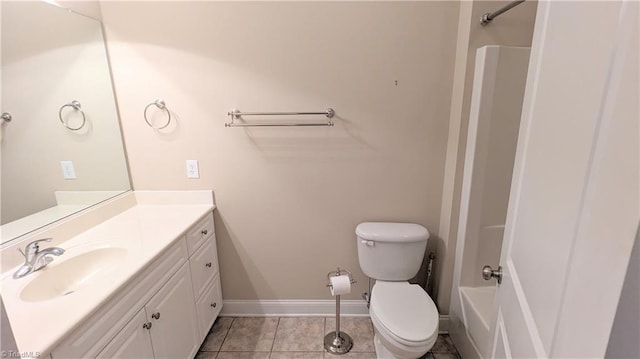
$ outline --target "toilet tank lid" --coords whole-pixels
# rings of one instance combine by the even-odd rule
[[[382,242],[415,242],[426,241],[429,237],[429,232],[425,227],[418,224],[408,223],[376,222],[365,222],[359,224],[356,228],[356,234],[358,237],[366,240]]]

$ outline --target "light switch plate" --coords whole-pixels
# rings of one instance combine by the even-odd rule
[[[186,165],[187,177],[190,178],[199,178],[199,173],[198,160],[186,160]]]
[[[77,178],[75,172],[74,166],[72,161],[66,160],[64,161],[60,161],[61,166],[62,168],[63,178],[66,179],[75,179]]]

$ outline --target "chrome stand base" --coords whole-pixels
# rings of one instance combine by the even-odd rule
[[[353,345],[353,341],[349,335],[343,332],[338,332],[338,336],[335,332],[331,332],[325,336],[324,341],[324,347],[326,351],[335,354],[343,354],[348,353],[351,349]]]

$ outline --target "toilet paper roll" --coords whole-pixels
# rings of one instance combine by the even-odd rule
[[[330,277],[330,285],[331,283],[330,289],[332,296],[347,294],[351,293],[351,284],[350,279],[348,275],[342,275],[338,276],[334,276]]]

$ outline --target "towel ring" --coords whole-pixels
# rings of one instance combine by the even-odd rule
[[[59,118],[61,123],[68,129],[74,131],[76,131],[84,127],[84,126],[86,122],[86,118],[85,114],[81,109],[81,105],[79,101],[75,100],[74,100],[70,103],[68,103],[62,106],[59,111]],[[70,126],[63,120],[62,116],[62,112],[65,107],[72,107],[74,110],[79,111],[82,116],[82,122],[79,126],[74,128]]]
[[[165,101],[159,99],[149,104],[145,107],[144,114],[144,118],[147,124],[152,128],[157,130],[166,128],[169,125],[171,121],[171,116],[170,112],[166,106]],[[166,111],[168,119],[167,121],[163,126],[159,127],[154,127],[149,120],[147,114],[148,108],[153,105],[154,105],[159,109]]]

